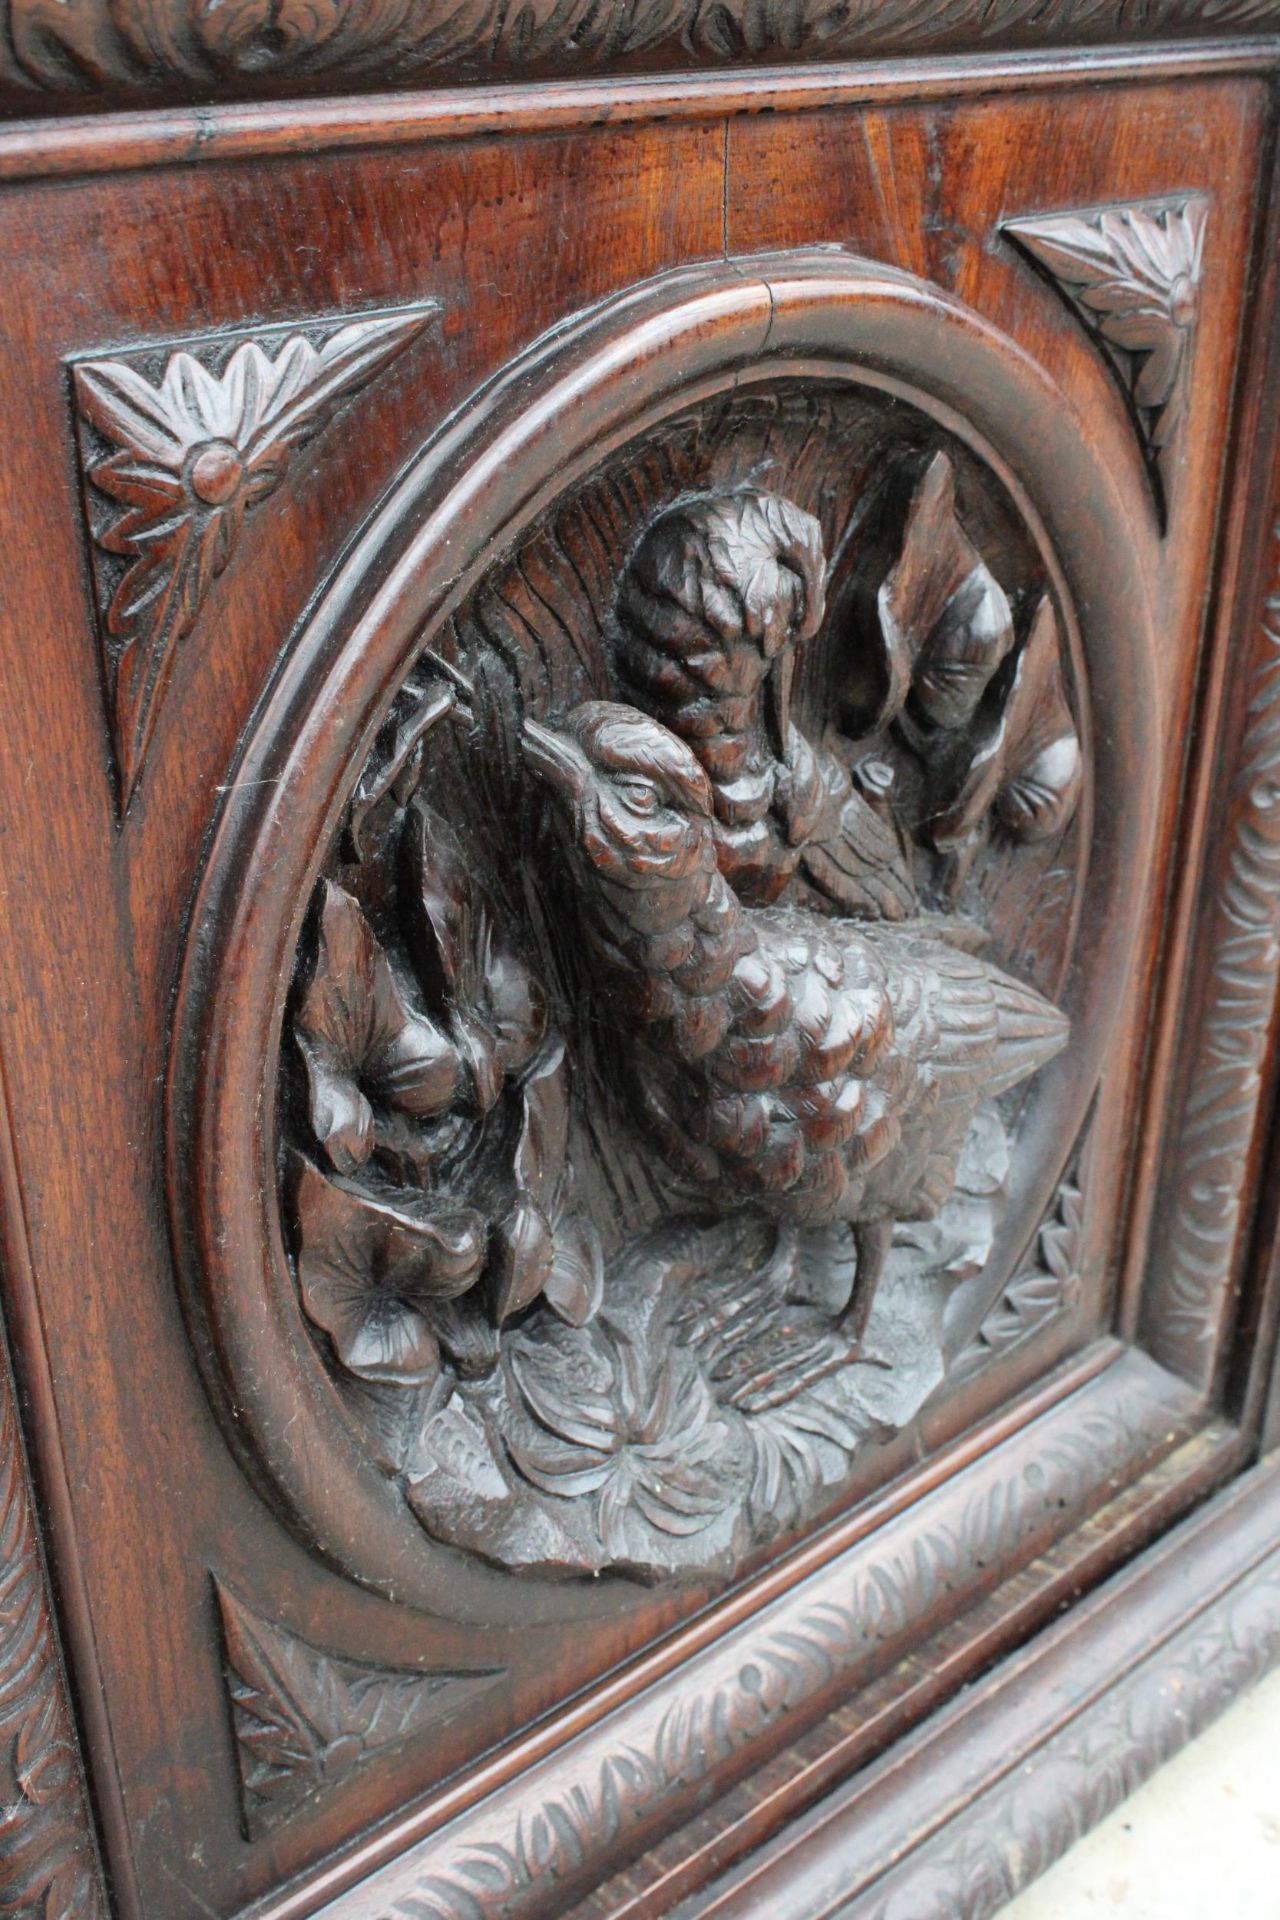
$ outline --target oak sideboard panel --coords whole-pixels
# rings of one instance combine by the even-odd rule
[[[1271,1166],[1280,913],[1275,85],[1275,9],[1221,6],[1192,45],[1188,9],[1079,9],[1070,50],[1014,19],[997,48],[962,6],[919,28],[836,9],[583,8],[453,9],[432,40],[406,9],[218,22],[164,6],[1,11],[0,154],[0,500],[7,564],[0,609],[2,1293],[14,1387],[0,1375],[0,1725],[16,1816],[0,1836],[0,1907],[25,1916],[566,1916],[825,1911],[826,1833],[857,1829],[850,1913],[942,1884],[940,1842],[887,1877],[899,1758],[935,1822],[1001,1820],[997,1758],[1057,1738],[1037,1706],[1074,1656],[1139,1694],[1185,1625],[1158,1567],[1193,1565],[1207,1621],[1247,1576],[1259,1624],[1240,1675],[1270,1659],[1274,1470],[1251,1465],[1277,1434]],[[963,1909],[986,1914],[1026,1876],[1002,1866]],[[947,1758],[973,1725],[981,1778]]]

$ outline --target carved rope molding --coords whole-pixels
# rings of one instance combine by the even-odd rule
[[[215,1583],[227,1655],[227,1675],[247,1837],[254,1840],[294,1813],[315,1796],[343,1783],[371,1756],[391,1751],[454,1712],[505,1676],[505,1667],[456,1673],[383,1668],[322,1652],[297,1635],[256,1615],[229,1590]]]
[[[1166,524],[1178,459],[1198,311],[1207,200],[1196,194],[1175,201],[1128,205],[1007,221],[1002,230],[1038,265],[1101,344],[1127,396]]]
[[[326,1920],[507,1920],[564,1910],[598,1860],[635,1834],[634,1849],[681,1793],[716,1776],[770,1729],[802,1718],[836,1683],[846,1694],[892,1664],[941,1595],[977,1567],[992,1570],[979,1582],[985,1591],[1046,1546],[1056,1515],[1091,1507],[1178,1438],[1178,1415],[1151,1372],[1140,1365],[1118,1389],[1102,1382],[1084,1416],[1045,1431],[1042,1448],[1010,1457],[964,1497],[941,1491],[887,1529],[880,1551],[857,1568],[834,1568],[775,1607],[765,1619],[717,1646],[684,1679],[677,1702],[659,1714],[643,1698],[522,1777],[518,1794],[493,1796],[485,1813],[425,1841],[383,1874],[357,1886],[326,1909]]]
[[[1166,1178],[1169,1227],[1152,1269],[1164,1278],[1149,1319],[1148,1340],[1154,1356],[1197,1384],[1206,1385],[1214,1372],[1222,1307],[1239,1248],[1260,1128],[1280,970],[1280,527],[1273,527],[1271,568],[1243,740],[1229,791],[1221,878],[1203,939],[1210,961],[1204,1009],[1181,1119]]]
[[[1227,34],[1280,28],[1277,0],[1060,0],[1051,8],[1036,0],[816,0],[456,0],[448,6],[417,0],[333,0],[321,7],[294,0],[243,0],[235,6],[209,6],[201,0],[76,0],[0,0],[0,107],[30,112],[32,92],[69,96],[88,93],[125,100],[158,95],[207,97],[211,86],[230,97],[309,81],[363,86],[561,73],[586,76],[625,68],[658,69],[684,65],[1051,47]]]
[[[0,1352],[0,1911],[13,1920],[105,1920],[106,1913],[82,1781],[79,1757],[58,1654],[52,1610],[41,1557],[7,1361]]]
[[[350,400],[421,334],[439,308],[428,302],[398,311],[248,339],[242,332],[157,355],[154,349],[76,364],[72,372],[97,604],[122,813],[133,795],[177,651],[193,630],[209,590],[234,556],[246,517],[278,490],[299,450],[309,444]]]

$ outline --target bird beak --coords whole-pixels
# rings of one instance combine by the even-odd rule
[[[591,765],[576,744],[565,736],[534,721],[528,720],[523,725],[522,738],[526,763],[555,796],[568,805],[573,805],[580,799],[590,779]]]
[[[769,675],[765,691],[765,723],[775,758],[780,762],[787,762],[789,757],[788,749],[792,727],[791,714],[791,699],[795,662],[795,649],[789,645],[776,660]]]

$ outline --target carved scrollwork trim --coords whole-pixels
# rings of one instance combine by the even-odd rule
[[[228,1589],[215,1582],[227,1656],[227,1673],[246,1832],[252,1840],[271,1829],[315,1796],[338,1785],[373,1755],[394,1749],[452,1713],[504,1677],[505,1667],[461,1673],[383,1668],[320,1651],[298,1636],[254,1613]]]
[[[0,1909],[14,1920],[105,1920],[106,1911],[83,1786],[76,1738],[67,1699],[6,1356],[0,1351],[0,1810]]]
[[[168,0],[126,8],[101,0],[4,0],[0,7],[0,105],[29,111],[33,92],[66,97],[92,92],[111,98],[208,96],[211,89],[228,97],[298,85],[356,86],[562,74],[581,77],[609,71],[909,54],[1019,49],[1260,31],[1280,25],[1276,0],[1079,0],[1061,0],[1050,10],[1038,0],[858,0],[547,0],[465,0],[448,7],[341,0],[320,8],[262,0],[231,8]]]
[[[837,1688],[843,1696],[897,1659],[928,1610],[960,1578],[972,1593],[975,1568],[988,1569],[991,1586],[1044,1547],[1054,1514],[1081,1514],[1106,1497],[1107,1489],[1161,1455],[1178,1438],[1179,1418],[1156,1371],[1137,1361],[1094,1387],[1076,1413],[1052,1415],[1038,1445],[1012,1446],[965,1490],[942,1491],[886,1530],[878,1550],[851,1567],[835,1564],[758,1621],[720,1643],[686,1669],[677,1701],[660,1716],[647,1711],[643,1697],[521,1777],[517,1792],[494,1795],[482,1812],[433,1836],[326,1908],[326,1920],[507,1920],[567,1907],[593,1875],[593,1863],[636,1850],[689,1789],[719,1777],[739,1753],[787,1724],[798,1729]]]
[[[1271,564],[1243,736],[1225,804],[1227,823],[1216,892],[1203,938],[1209,957],[1207,983],[1184,1102],[1165,1177],[1165,1235],[1151,1266],[1161,1280],[1147,1316],[1147,1342],[1160,1361],[1204,1385],[1212,1378],[1222,1323],[1222,1308],[1239,1253],[1267,1086],[1280,973],[1280,522],[1273,528]]]
[[[945,1912],[949,1920],[989,1920],[1118,1806],[1280,1659],[1280,1552],[1265,1559],[1203,1615],[1046,1744],[874,1890],[845,1909],[849,1920],[919,1920]]]
[[[171,350],[147,350],[75,363],[72,374],[98,613],[122,812],[132,797],[177,650],[192,631],[211,586],[233,557],[246,518],[278,489],[294,459],[354,396],[421,334],[439,306],[431,303],[307,329],[224,336]]]
[[[1006,221],[1003,230],[1041,268],[1101,344],[1133,405],[1134,417],[1166,521],[1177,462],[1195,336],[1208,201],[1194,193],[1175,201],[1121,206]]]

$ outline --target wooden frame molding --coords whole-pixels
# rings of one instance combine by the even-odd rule
[[[903,1912],[962,1914],[965,1920],[988,1920],[1280,1660],[1280,1550],[1275,1546],[1274,1509],[1280,1494],[1280,1460],[1273,1455],[1028,1646],[817,1808],[775,1845],[671,1913],[674,1920],[739,1920],[767,1911],[779,1896],[792,1920],[884,1920]],[[904,1848],[900,1780],[911,1775],[912,1828]]]
[[[0,1833],[0,1907],[15,1920],[104,1920],[107,1912],[83,1782],[77,1738],[69,1706],[7,1354],[0,1337],[0,1799],[5,1811]]]
[[[471,0],[445,10],[410,3],[384,9],[368,0],[346,0],[322,10],[256,4],[224,10],[185,0],[164,0],[131,10],[92,0],[71,8],[45,0],[6,0],[0,11],[0,109],[20,113],[88,97],[102,105],[273,92],[362,87],[390,71],[405,84],[722,67],[764,60],[832,60],[1044,49],[1122,41],[1189,39],[1280,29],[1280,8],[1271,0],[1158,0],[1139,8],[1127,0],[1063,0],[1050,11],[1024,2],[993,8],[987,0],[938,0],[924,9],[908,0],[861,0],[853,7],[830,0],[651,0],[571,0],[571,5]]]
[[[564,1913],[608,1868],[615,1870],[679,1821],[685,1788],[724,1792],[771,1748],[796,1737],[822,1713],[894,1668],[937,1608],[975,1608],[1002,1587],[1000,1573],[1042,1562],[1081,1516],[1173,1454],[1182,1499],[1203,1476],[1228,1472],[1233,1444],[1219,1428],[1208,1445],[1195,1437],[1194,1397],[1138,1356],[1126,1356],[877,1530],[872,1541],[850,1548],[682,1663],[677,1696],[644,1690],[488,1795],[479,1807],[414,1844],[403,1826],[379,1845],[389,1862],[325,1908],[326,1920],[513,1920]],[[299,1920],[327,1884],[323,1877],[298,1896],[263,1908],[275,1920]],[[1069,1584],[1033,1578],[1034,1611],[1043,1619]],[[361,1867],[358,1857],[334,1872],[339,1886]]]

